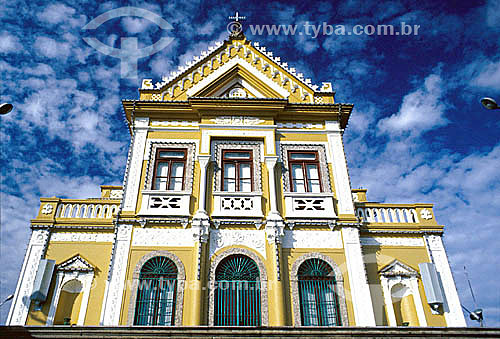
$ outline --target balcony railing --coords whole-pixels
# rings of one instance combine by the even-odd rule
[[[286,209],[285,218],[335,218],[336,216],[334,209],[333,193],[308,193],[284,192]]]
[[[217,217],[246,217],[259,218],[263,217],[262,210],[262,194],[259,192],[213,192],[214,207],[212,212],[212,216]]]
[[[418,223],[419,221],[417,212],[415,208],[406,206],[404,207],[389,206],[385,207],[381,206],[372,207],[368,206],[361,207],[357,207],[356,210],[357,216],[361,218],[363,221],[371,223]]]
[[[119,202],[114,203],[110,202],[103,203],[97,202],[67,202],[63,201],[57,205],[56,218],[75,218],[98,219],[110,219],[114,216],[112,215],[117,213],[119,205]]]
[[[149,215],[172,216],[190,216],[190,192],[184,191],[179,192],[169,191],[145,190],[142,193],[142,203],[139,215]]]

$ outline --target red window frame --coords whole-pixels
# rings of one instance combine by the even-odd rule
[[[294,179],[293,175],[292,166],[297,164],[301,166],[304,180],[305,192],[309,192],[309,183],[310,179],[307,174],[307,165],[315,165],[317,169],[318,175],[318,179],[320,188],[320,192],[323,192],[323,187],[321,177],[321,170],[319,162],[319,156],[317,151],[288,151],[289,172],[290,186],[290,191],[295,192],[294,187]],[[314,160],[304,159],[296,160],[292,159],[292,154],[314,154],[315,156]]]
[[[184,189],[186,168],[187,153],[187,149],[168,149],[160,148],[162,149],[157,149],[156,153],[152,184],[152,189],[155,190],[156,184],[156,180],[159,178],[166,178],[167,180],[166,190],[172,191],[175,189],[170,189],[170,186],[172,178],[179,178],[172,176],[172,167],[173,163],[178,163],[183,162],[182,186],[182,190]],[[159,176],[157,175],[158,167],[160,163],[168,163],[168,173],[167,177]],[[172,157],[160,158],[160,152],[183,152],[184,154],[182,158],[178,157]]]
[[[235,164],[235,192],[240,192],[240,179],[250,179],[251,191],[254,189],[253,184],[253,152],[254,151],[250,150],[228,149],[226,150],[222,150],[222,170],[221,191],[225,191],[224,188],[225,179],[226,179],[225,175],[225,171],[224,169],[226,164]],[[250,164],[250,178],[240,178],[240,164]],[[249,159],[230,159],[226,158],[226,153],[235,153],[233,152],[242,153],[249,153]]]

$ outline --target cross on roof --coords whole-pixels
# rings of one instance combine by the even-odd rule
[[[229,19],[233,20],[233,19],[237,22],[239,22],[240,18],[241,20],[245,20],[247,18],[244,16],[239,16],[239,13],[237,12],[236,11],[235,16],[230,16]]]

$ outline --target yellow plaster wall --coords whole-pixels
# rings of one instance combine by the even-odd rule
[[[393,246],[389,247],[369,246],[364,246],[363,250],[367,273],[368,281],[372,297],[375,316],[377,325],[387,326],[388,323],[383,295],[378,271],[396,259],[419,272],[418,263],[430,262],[426,248],[422,247],[403,247]],[[421,279],[419,279],[419,290],[428,326],[446,326],[446,322],[443,315],[436,315],[432,314],[429,306],[427,303]]]
[[[107,276],[111,253],[112,245],[111,243],[54,242],[50,242],[47,250],[46,259],[53,259],[58,264],[78,254],[87,260],[95,267],[94,278],[91,290],[84,325],[99,325],[101,309],[104,293],[105,284]],[[56,273],[54,272],[48,297],[46,302],[44,303],[41,311],[34,311],[34,303],[31,304],[26,324],[29,325],[45,325],[46,323],[52,300],[54,296],[55,280]]]
[[[193,260],[193,256],[197,253],[194,247],[156,247],[135,246],[130,249],[127,271],[126,270],[126,276],[125,289],[122,301],[120,320],[119,325],[127,325],[128,319],[127,320],[129,307],[135,307],[135,305],[130,305],[130,300],[132,291],[133,273],[140,259],[145,255],[151,252],[162,250],[168,251],[176,255],[183,263],[186,275],[186,287],[184,291],[183,310],[183,324],[187,324],[190,319],[189,309],[192,304],[192,291],[189,287],[193,282],[192,278],[197,268],[192,266]]]

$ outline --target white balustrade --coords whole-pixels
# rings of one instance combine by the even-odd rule
[[[287,192],[285,194],[286,218],[335,218],[336,214],[334,210],[333,195],[330,193],[305,193]]]
[[[212,212],[212,216],[219,217],[248,217],[259,218],[263,217],[262,210],[262,196],[260,192],[213,192],[214,208]]]
[[[94,202],[63,202],[58,205],[58,208],[56,214],[56,218],[83,218],[94,219],[92,218],[108,219],[113,217],[113,214],[116,214],[118,210],[119,204],[102,203]]]
[[[173,216],[190,216],[190,192],[180,191],[181,192],[152,190],[144,190],[142,193],[142,201],[141,208],[138,215],[150,215]]]
[[[359,207],[356,209],[358,217],[362,218],[363,221],[371,223],[418,223],[419,221],[416,210],[415,208],[405,207]]]

